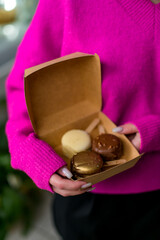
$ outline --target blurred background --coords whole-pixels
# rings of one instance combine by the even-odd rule
[[[56,231],[53,226],[50,211],[51,210],[52,194],[38,189],[28,177],[22,172],[13,170],[10,165],[10,156],[8,150],[7,140],[5,134],[5,124],[7,120],[6,102],[5,95],[5,81],[11,69],[18,46],[32,18],[39,0],[0,0],[0,240],[33,240],[41,240],[48,239],[56,240],[60,239]]]

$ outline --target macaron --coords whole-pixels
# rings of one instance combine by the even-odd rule
[[[86,131],[77,129],[73,129],[68,131],[62,136],[61,142],[62,148],[62,152],[63,150],[64,155],[71,159],[72,157],[78,153],[89,149],[90,147],[91,149],[91,138],[89,134]]]
[[[83,177],[100,172],[103,165],[103,161],[100,155],[92,151],[84,151],[79,153],[75,155],[74,155],[71,161],[71,169],[72,173],[77,175]]]
[[[97,153],[101,155],[102,156],[104,160],[110,160],[119,159],[122,155],[123,150],[123,146],[122,142],[120,138],[112,134],[108,134],[104,133],[105,134],[98,135],[94,140],[93,138],[92,145],[92,150]]]

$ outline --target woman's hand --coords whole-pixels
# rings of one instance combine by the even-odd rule
[[[133,124],[127,123],[129,124],[125,124],[117,127],[112,130],[114,132],[125,134],[126,134],[129,139],[138,151],[140,150],[141,142],[140,134],[136,126]]]
[[[52,175],[49,182],[51,184],[53,191],[65,197],[68,196],[72,196],[82,194],[88,191],[90,191],[94,189],[90,186],[92,185],[91,183],[87,183],[83,181],[74,181],[70,179],[72,177],[72,173],[68,170],[66,166],[61,168],[58,171]]]

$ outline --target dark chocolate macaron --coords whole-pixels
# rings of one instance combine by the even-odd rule
[[[97,136],[94,140],[93,138],[92,145],[92,150],[99,154],[103,156],[104,160],[111,160],[118,159],[120,158],[122,154],[123,148],[122,142],[120,138],[112,134],[105,134],[107,133]]]
[[[84,151],[79,153],[75,155],[74,155],[71,161],[71,170],[74,175],[77,175],[83,177],[100,172],[103,165],[103,161],[100,155],[92,151]]]

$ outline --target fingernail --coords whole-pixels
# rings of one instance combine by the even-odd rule
[[[82,184],[81,189],[84,189],[89,187],[93,184],[91,183],[87,183],[83,185]]]
[[[63,170],[62,171],[65,176],[69,179],[74,175],[65,167],[61,169]]]
[[[89,189],[85,192],[89,192],[95,189],[97,187],[93,187]]]
[[[123,128],[121,127],[115,127],[117,128],[113,128],[112,131],[116,133],[124,131],[123,130]]]

